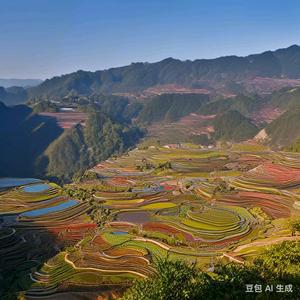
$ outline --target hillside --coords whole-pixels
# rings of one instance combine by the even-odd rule
[[[300,77],[300,47],[296,45],[287,48],[274,51],[269,51],[259,54],[250,55],[245,57],[229,56],[212,59],[200,59],[192,61],[188,60],[182,61],[176,59],[170,58],[154,63],[133,63],[128,66],[93,72],[84,71],[80,71],[46,80],[38,86],[29,89],[29,97],[62,97],[72,93],[89,95],[93,93],[103,93],[108,94],[113,93],[140,92],[148,88],[158,85],[173,84],[193,88],[206,88],[215,89],[219,86],[223,87],[224,83],[233,82],[239,83],[238,91],[243,90],[243,83],[256,77],[263,78],[287,78],[296,79]],[[236,91],[236,85],[234,85],[234,91]]]
[[[248,119],[237,111],[231,110],[225,113],[218,116],[213,120],[213,124],[215,132],[214,137],[217,140],[221,139],[222,140],[228,140],[237,142],[249,139],[255,136],[258,131],[258,129],[255,125],[251,123],[249,119]]]
[[[138,120],[143,123],[149,123],[161,121],[170,122],[176,121],[192,112],[194,112],[198,110],[205,104],[209,101],[209,97],[207,95],[195,94],[162,94],[164,95],[157,96],[145,103],[145,104],[138,116]]]
[[[33,114],[31,109],[27,106],[21,105],[10,108],[0,102],[0,176],[33,176],[35,173],[35,160],[63,131],[56,123],[53,119]]]
[[[50,144],[39,161],[39,166],[47,176],[61,179],[65,181],[71,180],[74,175],[79,176],[83,174],[86,169],[108,158],[113,154],[123,153],[122,152],[135,144],[142,135],[141,131],[135,127],[130,127],[124,124],[114,122],[105,114],[99,112],[95,112],[90,114],[85,127],[79,124],[63,133],[54,143]]]
[[[280,90],[273,93],[269,98],[269,103],[276,107],[278,107],[282,109],[286,109],[300,103],[300,89],[299,87],[295,87],[293,88],[284,88]]]
[[[64,130],[60,127],[55,118],[43,115],[35,114],[32,109],[24,105],[15,106],[10,108],[0,102],[0,176],[16,176],[23,177],[28,176],[51,177],[56,180],[70,180],[73,175],[82,173],[90,166],[106,158],[115,153],[120,153],[135,144],[142,134],[139,129],[127,123],[117,122],[101,111],[90,112],[85,127],[79,124],[74,127]]]
[[[290,108],[278,118],[276,119],[266,127],[266,131],[271,140],[271,144],[279,146],[287,146],[293,144],[296,140],[300,138],[300,128],[299,124],[300,116],[300,102]]]
[[[299,153],[300,151],[300,140],[299,138],[296,142],[291,145],[286,147],[285,149],[286,151],[297,152]]]
[[[252,95],[250,96],[246,95],[240,94],[235,97],[226,99],[221,99],[216,101],[212,101],[209,103],[200,108],[198,112],[206,115],[217,114],[231,110],[235,110],[240,112],[240,113],[245,115],[249,115],[253,112],[259,109],[263,101],[261,97],[257,95]]]

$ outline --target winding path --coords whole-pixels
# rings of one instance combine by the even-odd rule
[[[264,246],[274,244],[280,242],[287,241],[300,240],[300,236],[292,236],[288,237],[281,237],[269,239],[265,239],[260,241],[255,241],[238,247],[232,252],[234,253],[238,252],[246,248],[254,246]]]

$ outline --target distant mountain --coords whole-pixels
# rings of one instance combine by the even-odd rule
[[[26,102],[28,94],[27,93],[26,89],[25,89],[22,87],[10,87],[5,89],[5,88],[0,86],[0,101],[10,106],[20,104],[22,104]]]
[[[15,86],[22,87],[31,87],[39,85],[41,82],[42,84],[42,80],[38,79],[1,79],[0,77],[0,86],[7,88]]]
[[[181,86],[193,88],[209,88],[213,89],[224,88],[242,91],[244,82],[258,78],[270,78],[275,80],[286,78],[296,79],[300,78],[300,46],[294,45],[287,48],[251,55],[245,57],[231,56],[222,57],[214,59],[203,59],[182,61],[172,58],[168,58],[156,63],[132,63],[131,65],[101,71],[91,72],[81,70],[77,72],[46,80],[38,86],[33,88],[29,89],[29,97],[62,97],[71,94],[78,94],[89,95],[95,93],[102,93],[106,94],[117,93],[127,93],[140,92],[148,88],[159,85],[174,84]]]
[[[231,56],[206,60],[182,61],[169,58],[157,63],[134,63],[129,66],[94,72],[80,71],[47,80],[35,87],[27,88],[18,87],[0,88],[0,100],[7,105],[0,103],[0,176],[30,176],[53,177],[69,181],[75,175],[81,174],[84,170],[116,153],[121,153],[136,143],[143,134],[139,127],[156,126],[162,133],[167,132],[180,142],[182,138],[202,144],[208,144],[223,140],[238,142],[250,139],[257,135],[260,129],[264,129],[262,136],[268,138],[263,141],[282,148],[291,145],[291,149],[299,149],[298,144],[293,144],[300,139],[300,87],[287,87],[268,95],[250,93],[247,89],[258,81],[261,89],[265,81],[269,85],[266,91],[270,91],[270,83],[281,82],[279,86],[291,79],[296,86],[300,75],[300,47],[295,45],[288,48],[244,57]],[[69,106],[86,113],[87,118],[84,125],[80,124],[64,130],[58,126],[54,118],[39,115],[34,112],[56,111]],[[143,95],[137,100],[119,95],[110,95],[114,93],[129,95]],[[34,110],[24,105],[12,106],[26,101]],[[226,96],[220,96],[217,91],[225,91]],[[145,89],[149,93],[145,101]],[[58,103],[44,100],[58,100]],[[164,125],[166,130],[160,130]],[[173,87],[177,91],[172,93]]]

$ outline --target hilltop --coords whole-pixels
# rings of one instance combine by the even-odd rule
[[[297,79],[300,78],[300,48],[297,44],[287,48],[250,55],[245,57],[231,56],[220,57],[215,59],[199,59],[192,61],[189,60],[183,61],[177,59],[169,58],[163,60],[155,63],[133,63],[127,66],[92,72],[80,70],[73,73],[55,77],[46,80],[38,86],[29,89],[29,97],[63,97],[71,93],[89,95],[95,93],[103,93],[107,94],[116,93],[140,93],[152,87],[174,84],[180,87],[184,87],[195,90],[196,89],[220,90],[224,93],[241,91],[246,90],[255,91],[260,90],[262,82],[268,90],[280,87],[294,85],[298,83]]]

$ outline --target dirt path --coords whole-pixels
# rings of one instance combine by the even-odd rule
[[[149,242],[154,244],[168,251],[172,248],[170,247],[165,244],[161,242],[159,242],[155,240],[150,239],[141,237],[138,237],[131,239],[135,241]]]
[[[238,252],[246,248],[253,246],[264,246],[274,244],[280,242],[287,241],[300,240],[300,236],[291,236],[289,237],[280,237],[272,239],[265,239],[261,241],[257,241],[253,242],[243,245],[240,246],[236,248],[233,252],[234,253]]]
[[[232,255],[228,253],[224,253],[223,256],[224,257],[228,258],[230,262],[231,261],[235,262],[239,264],[244,264],[244,260],[242,258],[233,256]]]

